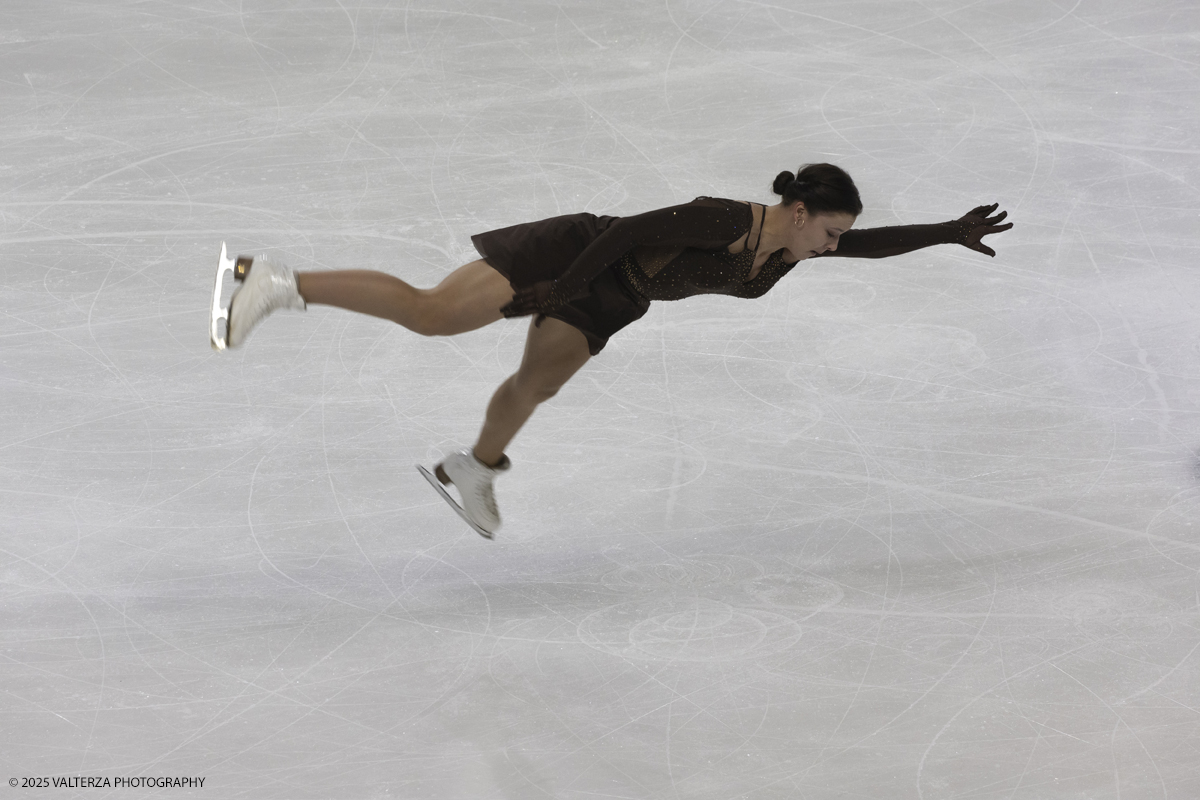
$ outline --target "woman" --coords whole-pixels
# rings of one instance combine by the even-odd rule
[[[438,481],[456,486],[464,503],[458,512],[487,538],[501,526],[492,488],[493,477],[511,466],[503,450],[539,404],[549,399],[619,330],[645,314],[651,300],[671,300],[711,292],[756,299],[767,291],[800,260],[826,256],[881,258],[941,243],[957,243],[994,257],[981,238],[1012,227],[1000,224],[1007,212],[989,217],[998,206],[980,206],[958,220],[936,224],[850,230],[863,206],[850,175],[832,164],[808,164],[797,174],[785,171],[776,176],[772,190],[782,198],[775,206],[704,197],[682,205],[624,218],[577,213],[475,235],[472,240],[482,258],[457,269],[432,290],[417,289],[390,274],[364,270],[298,273],[265,256],[259,258],[229,303],[229,345],[238,347],[261,319],[277,308],[305,308],[307,304],[325,304],[388,319],[424,336],[448,336],[480,328],[504,317],[533,316],[519,370],[502,383],[492,398],[475,448],[455,452],[435,468]]]

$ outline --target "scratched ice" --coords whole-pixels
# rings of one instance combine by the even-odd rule
[[[630,0],[112,2],[10,1],[0,10],[0,381],[0,610],[0,777],[204,775],[205,788],[139,794],[215,798],[1194,798],[1200,796],[1200,132],[1200,6],[1168,0],[1078,2]],[[427,288],[472,257],[471,233],[566,212],[629,214],[709,194],[766,202],[776,172],[823,159],[847,167],[864,193],[863,226],[939,221],[999,201],[1017,226],[993,241],[998,258],[945,246],[883,261],[827,259],[800,266],[759,302],[710,297],[656,304],[537,413],[509,450],[515,468],[497,483],[504,526],[493,544],[468,531],[412,468],[473,440],[492,390],[519,364],[527,321],[506,321],[454,339],[422,338],[392,324],[323,307],[271,318],[241,351],[211,352],[205,312],[218,250],[276,253],[300,269],[375,267]],[[121,791],[66,790],[55,797],[125,797]]]

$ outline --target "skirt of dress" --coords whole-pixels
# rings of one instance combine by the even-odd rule
[[[572,214],[495,230],[473,236],[471,241],[483,259],[508,279],[515,290],[541,281],[554,280],[566,271],[587,246],[618,218],[585,214]],[[649,308],[649,301],[637,293],[618,270],[611,265],[589,284],[587,295],[574,300],[548,315],[574,326],[586,336],[591,356],[598,354],[613,334],[643,316]]]

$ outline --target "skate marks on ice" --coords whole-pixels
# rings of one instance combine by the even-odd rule
[[[757,560],[733,555],[709,554],[701,556],[680,557],[656,564],[621,566],[605,574],[601,579],[602,586],[625,595],[634,592],[658,593],[663,592],[727,590],[734,593],[728,596],[738,598],[739,605],[748,605],[776,611],[787,610],[819,611],[838,604],[845,597],[842,588],[835,583],[813,576],[797,574],[795,569],[785,564],[779,565],[778,571],[770,572]]]
[[[1173,502],[1157,512],[1146,527],[1147,541],[1153,544],[1157,556],[1194,573],[1200,570],[1200,496],[1190,492],[1178,495]],[[1200,594],[1195,600],[1200,609]]]
[[[645,596],[600,609],[584,617],[578,625],[579,640],[588,646],[624,658],[673,661],[719,663],[771,656],[787,652],[799,642],[803,633],[799,621],[842,601],[844,591],[832,582],[792,572],[768,573],[761,564],[747,557],[708,555],[678,558],[656,564],[617,567],[602,578],[604,587],[622,594],[640,593]]]
[[[739,661],[751,657],[763,657],[787,651],[801,639],[801,627],[786,616],[756,609],[742,609],[723,602],[701,598],[651,598],[646,600],[623,603],[588,616],[578,625],[581,642],[599,650],[626,658],[675,661],[720,662]]]
[[[952,326],[921,324],[880,325],[838,337],[828,343],[823,361],[815,372],[806,368],[788,376],[808,383],[819,377],[828,391],[835,395],[870,401],[892,402],[921,399],[940,398],[987,362],[988,358],[971,331]]]
[[[815,274],[810,268],[803,276],[805,290],[789,300],[804,318],[812,319],[856,321],[867,308],[875,304],[880,292],[875,282],[847,276]]]

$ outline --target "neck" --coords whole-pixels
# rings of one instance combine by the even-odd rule
[[[789,243],[788,238],[793,226],[789,210],[780,204],[766,207],[762,230],[762,236],[758,251],[769,253],[787,247]]]

